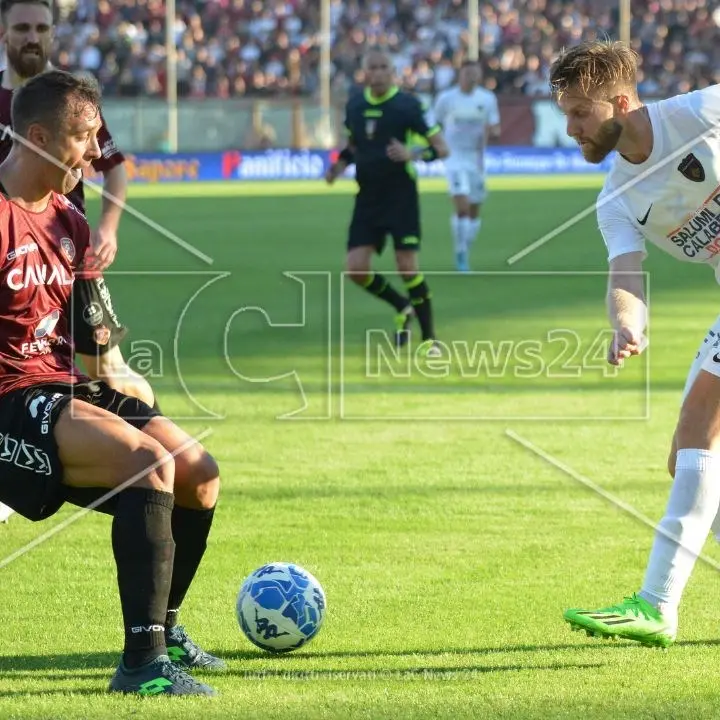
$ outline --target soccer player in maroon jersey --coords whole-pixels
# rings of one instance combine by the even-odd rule
[[[95,85],[65,72],[52,70],[35,76],[15,92],[11,109],[15,138],[9,155],[0,166],[0,500],[30,520],[39,521],[54,515],[66,500],[112,513],[112,539],[125,632],[124,654],[110,685],[112,691],[145,694],[215,694],[209,686],[196,681],[185,671],[196,667],[224,670],[224,663],[195,645],[182,627],[176,625],[174,613],[184,598],[204,553],[219,490],[218,468],[212,457],[182,430],[141,401],[81,375],[75,369],[69,317],[69,305],[74,275],[87,259],[91,233],[85,218],[64,195],[72,191],[90,162],[99,157],[100,99]]]
[[[103,174],[104,191],[114,199],[104,196],[101,215],[97,227],[91,232],[91,243],[95,262],[77,276],[73,290],[71,331],[73,336],[76,355],[80,356],[86,372],[94,379],[102,379],[114,389],[136,397],[157,408],[153,391],[147,380],[127,366],[119,346],[127,331],[118,318],[102,273],[113,261],[117,250],[117,235],[127,183],[123,156],[103,123],[98,133],[101,155],[92,162],[94,169]],[[50,0],[0,0],[0,36],[5,44],[8,68],[0,73],[0,121],[3,127],[11,126],[10,108],[13,91],[29,79],[51,68],[49,60],[52,45],[53,21]],[[83,182],[79,182],[68,197],[84,213]],[[6,157],[12,144],[10,133],[3,133],[0,143],[0,162]]]

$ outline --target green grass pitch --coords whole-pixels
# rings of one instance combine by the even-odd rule
[[[705,331],[717,316],[718,296],[711,272],[649,252],[651,343],[649,352],[614,375],[603,361],[605,251],[591,214],[512,266],[506,260],[594,203],[601,177],[492,178],[483,227],[471,258],[477,274],[454,276],[448,200],[442,181],[423,181],[423,262],[433,293],[437,328],[449,354],[431,364],[412,351],[394,358],[381,337],[393,320],[387,308],[342,280],[345,235],[353,198],[349,181],[326,191],[322,183],[275,183],[133,187],[121,231],[119,256],[108,277],[117,309],[132,331],[123,349],[135,367],[149,375],[165,411],[193,433],[211,432],[204,442],[220,463],[224,483],[209,548],[181,616],[194,638],[229,661],[230,673],[210,680],[222,695],[215,699],[123,698],[104,693],[121,648],[122,631],[107,517],[87,515],[0,570],[0,718],[321,718],[696,718],[716,715],[720,576],[700,561],[681,607],[680,641],[665,654],[621,642],[608,644],[570,633],[560,614],[566,606],[610,603],[639,588],[653,531],[513,439],[512,432],[656,521],[662,513],[670,485],[665,464],[685,374]],[[242,578],[255,567],[272,560],[296,561],[317,576],[327,592],[328,616],[315,641],[287,657],[269,657],[244,640],[234,617],[234,601]],[[15,517],[0,531],[3,558],[75,514],[67,508],[40,526]],[[392,277],[392,256],[386,251],[377,264]],[[168,230],[165,235],[143,223],[139,214]],[[709,539],[706,554],[720,559],[716,542]],[[191,253],[168,236],[180,238],[199,252]]]

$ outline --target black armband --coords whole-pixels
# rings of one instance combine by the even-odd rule
[[[426,162],[431,162],[438,159],[438,154],[435,148],[431,145],[427,148],[426,148],[422,154],[422,159]]]
[[[343,162],[347,165],[350,165],[354,163],[354,153],[349,147],[345,147],[339,154],[338,159]]]
[[[416,147],[412,149],[413,160],[417,161],[421,160],[428,163],[438,159],[438,154],[434,147],[431,145],[427,147]]]

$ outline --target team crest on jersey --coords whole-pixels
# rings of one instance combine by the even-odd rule
[[[377,125],[377,120],[370,118],[366,119],[365,128],[366,135],[370,140],[374,137]]]
[[[74,244],[71,239],[67,237],[63,237],[60,241],[61,248],[71,263],[75,257],[75,248]]]
[[[678,167],[679,172],[687,179],[694,182],[703,182],[705,179],[705,170],[700,162],[692,152],[682,159]]]

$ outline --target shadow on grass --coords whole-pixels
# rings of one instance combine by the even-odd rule
[[[590,642],[586,643],[565,643],[542,645],[520,645],[500,647],[388,650],[306,651],[275,655],[256,650],[238,650],[216,649],[210,651],[229,661],[274,661],[281,665],[286,662],[340,658],[358,658],[431,657],[447,655],[464,656],[497,656],[515,653],[534,653],[604,649],[636,649],[642,652],[653,652],[634,643],[626,642]],[[120,659],[118,653],[99,652],[95,653],[75,653],[48,655],[0,655],[0,679],[8,679],[40,672],[49,672],[52,680],[93,679],[110,677]],[[293,676],[302,677],[305,673],[308,677],[339,674],[363,675],[391,675],[400,674],[489,672],[508,670],[537,669],[550,669],[566,667],[593,667],[593,665],[553,663],[546,665],[519,665],[497,666],[429,667],[398,669],[324,669],[304,671],[273,669],[255,671],[231,667],[229,674],[242,677],[262,677],[281,676],[290,672]],[[680,641],[668,652],[676,652],[682,648],[720,646],[720,638]],[[76,675],[71,672],[62,672],[78,670]],[[103,672],[87,672],[94,670]]]
[[[499,655],[515,653],[552,652],[568,650],[577,651],[603,649],[635,649],[645,652],[654,651],[631,642],[590,642],[584,643],[561,643],[549,645],[522,645],[499,647],[430,649],[384,650],[380,649],[374,650],[322,651],[314,652],[308,649],[295,652],[276,655],[259,651],[235,651],[218,649],[211,651],[227,660],[263,660],[272,659],[282,661],[303,658],[311,659],[386,657],[439,656],[446,655],[476,655],[480,656]],[[672,648],[711,646],[720,645],[720,638],[679,641]]]

